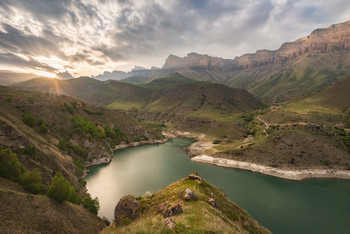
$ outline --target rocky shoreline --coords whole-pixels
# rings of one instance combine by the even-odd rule
[[[191,158],[191,160],[199,162],[212,164],[217,166],[234,168],[239,169],[247,170],[281,178],[292,180],[301,180],[309,178],[333,178],[350,179],[350,170],[322,169],[315,169],[293,170],[281,169],[252,163],[233,160],[221,158],[217,158],[206,155],[198,155],[200,156],[195,156]]]
[[[148,144],[159,144],[164,143],[168,141],[168,138],[165,138],[161,140],[150,140],[146,141],[134,142],[127,144],[126,143],[124,144],[116,145],[113,150],[113,152],[116,150],[121,149],[143,145]],[[97,159],[95,159],[91,162],[85,165],[84,176],[83,174],[82,178],[85,178],[89,172],[90,170],[87,168],[89,167],[102,164],[108,164],[112,161],[114,154],[115,153],[112,153],[108,155],[108,156]]]
[[[187,152],[193,156],[191,160],[204,163],[212,164],[217,166],[234,168],[239,169],[247,170],[264,174],[281,178],[292,180],[301,180],[309,178],[331,178],[350,179],[350,170],[324,169],[319,169],[315,168],[295,170],[284,169],[266,166],[258,164],[247,162],[233,160],[229,159],[214,157],[205,154],[204,151],[210,149],[213,145],[211,142],[205,141],[195,137],[198,141],[194,143],[187,147]],[[187,134],[192,137],[194,137],[190,134]]]

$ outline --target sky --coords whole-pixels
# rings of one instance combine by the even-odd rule
[[[128,71],[136,65],[148,68],[152,66],[161,67],[169,54],[184,56],[191,52],[232,59],[246,53],[252,53],[260,49],[278,49],[283,42],[292,41],[308,35],[315,29],[350,20],[350,0],[184,0],[42,0],[0,0],[0,70],[8,70],[17,72],[34,73],[41,76],[53,77],[57,75],[63,77],[89,76],[115,70]]]

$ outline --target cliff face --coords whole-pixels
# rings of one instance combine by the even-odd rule
[[[167,58],[165,63],[162,69],[188,68],[192,68],[225,69],[223,70],[229,69],[233,70],[245,68],[250,68],[270,64],[283,63],[291,59],[294,59],[304,54],[313,53],[321,53],[332,52],[343,49],[350,49],[350,21],[349,21],[331,26],[326,28],[314,30],[309,36],[299,39],[293,42],[286,42],[277,50],[273,51],[265,50],[260,50],[253,54],[245,54],[232,60],[215,57],[211,57],[207,55],[201,55],[194,53],[189,53],[186,57],[182,58],[172,55]]]
[[[163,69],[174,69],[178,68],[195,67],[206,68],[210,69],[227,68],[234,65],[234,61],[230,59],[225,59],[217,57],[213,57],[206,55],[202,55],[195,53],[191,53],[186,56],[187,57],[182,58],[174,55],[170,55],[166,60],[165,65],[164,63]]]

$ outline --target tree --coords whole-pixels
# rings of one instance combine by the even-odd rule
[[[64,178],[64,177],[61,173],[57,172],[54,178],[52,179],[51,184],[47,192],[47,195],[52,198],[59,202],[64,202],[62,201],[68,200],[70,193],[70,188],[71,186],[69,181]]]
[[[74,187],[72,185],[70,188],[70,192],[69,196],[68,201],[75,204],[79,204],[79,200],[80,200],[78,195]]]
[[[45,185],[43,184],[42,183],[42,175],[40,171],[36,168],[31,171],[28,171],[23,174],[21,178],[21,183],[27,191],[28,191],[35,194],[41,193],[43,194],[45,193],[47,189]]]
[[[97,197],[94,199],[91,198],[90,194],[86,194],[81,198],[81,202],[82,206],[91,212],[97,215],[99,208],[100,208],[98,199]]]
[[[18,181],[21,175],[26,172],[26,169],[19,161],[16,154],[11,151],[12,150],[8,148],[4,149],[1,145],[0,148],[0,176],[9,179],[13,181]]]
[[[34,127],[36,122],[33,116],[32,116],[28,113],[24,113],[22,117],[22,121],[27,125],[30,127]]]

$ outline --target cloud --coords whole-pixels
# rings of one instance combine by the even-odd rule
[[[54,72],[68,72],[75,75],[95,75],[105,70],[122,69],[126,70],[131,68],[135,65],[141,65],[146,67],[161,66],[168,54],[172,53],[182,56],[190,52],[206,53],[210,55],[228,58],[233,58],[247,52],[253,52],[259,49],[277,49],[284,41],[292,41],[300,37],[308,35],[313,29],[349,20],[350,10],[350,0],[335,0],[331,1],[321,0],[238,0],[234,1],[224,0],[180,0],[176,1],[158,0],[139,1],[135,0],[64,0],[60,1],[52,0],[0,0],[0,43],[1,63],[13,64],[40,69],[47,69],[52,71],[53,65],[47,64],[47,68],[36,58],[41,57],[49,58],[54,57],[66,62],[64,66]],[[4,58],[10,59],[5,62]]]
[[[0,53],[0,64],[3,65],[15,66],[28,68],[33,69],[41,70],[49,72],[55,72],[58,71],[54,68],[44,63],[41,63],[31,58],[27,60],[16,55],[11,53]]]

